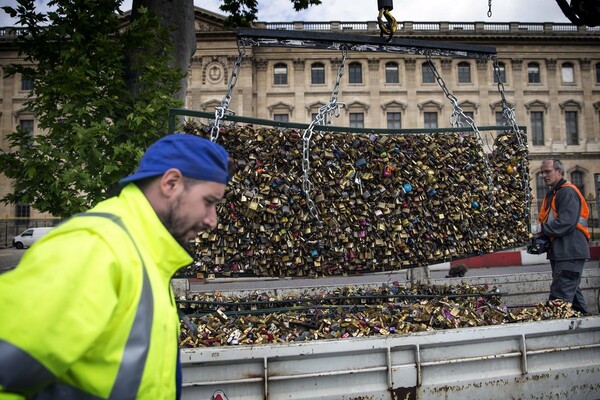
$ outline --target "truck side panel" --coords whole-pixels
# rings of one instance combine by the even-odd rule
[[[548,398],[593,399],[600,397],[600,316],[582,318],[468,328],[388,336],[316,341],[269,345],[184,349],[182,355],[184,386],[183,399],[209,399],[219,389],[230,399],[333,399],[495,399],[499,398],[529,399]]]

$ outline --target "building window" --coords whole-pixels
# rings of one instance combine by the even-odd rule
[[[311,83],[314,84],[324,84],[325,82],[325,67],[323,63],[313,63],[311,67]]]
[[[470,126],[470,125],[466,117],[470,118],[473,122],[474,120],[474,112],[472,111],[463,111],[464,115],[464,117],[461,113],[459,116],[459,120],[463,127],[464,126]]]
[[[495,114],[495,122],[496,126],[504,126],[504,119],[503,112],[501,111],[496,111]]]
[[[349,114],[350,120],[350,127],[357,128],[364,128],[364,113],[351,113]]]
[[[499,83],[498,80],[498,75],[499,73],[501,83],[506,83],[506,74],[505,65],[502,61],[498,63],[498,69],[494,68],[494,83]]]
[[[33,90],[33,80],[31,79],[25,78],[27,77],[22,76],[21,83],[21,90],[24,91],[29,91]]]
[[[29,133],[29,137],[33,137],[34,131],[34,120],[32,119],[24,119],[19,121],[19,129],[22,131]]]
[[[396,84],[399,83],[399,71],[398,64],[395,62],[389,62],[385,64],[385,69],[386,83],[392,84]]]
[[[422,64],[422,83],[435,83],[435,77],[433,71],[427,62],[426,62]]]
[[[471,83],[471,73],[470,64],[467,62],[460,62],[458,65],[458,82],[461,83]]]
[[[543,177],[541,173],[537,173],[536,176],[536,192],[537,206],[536,210],[540,209],[542,205],[542,203],[549,189],[547,185],[545,183]]]
[[[437,128],[438,126],[438,113],[436,112],[424,112],[424,128]]]
[[[597,63],[595,66],[596,83],[599,84],[600,84],[600,63]]]
[[[359,62],[354,62],[349,64],[349,83],[354,84],[358,84],[362,83],[362,66]]]
[[[494,115],[495,119],[495,126],[501,126],[501,127],[505,126],[504,123],[504,119],[503,112],[501,111],[495,111]],[[502,133],[502,131],[496,131],[497,135],[498,134]]]
[[[531,122],[531,126],[532,144],[541,146],[544,145],[544,131],[543,116],[543,112],[535,111],[530,113]]]
[[[25,203],[19,203],[16,203],[15,211],[15,215],[17,219],[16,223],[18,224],[16,225],[27,225],[29,221],[31,209],[29,204]]]
[[[289,114],[285,114],[281,113],[282,114],[274,114],[273,117],[274,121],[279,122],[289,122]]]
[[[387,115],[387,128],[390,129],[401,129],[401,113],[399,112],[388,112]]]
[[[274,84],[277,85],[287,85],[288,83],[288,76],[287,65],[283,63],[279,63],[274,65]]]
[[[534,62],[528,64],[528,83],[541,83],[540,68],[539,64]]]
[[[562,79],[563,83],[573,83],[575,82],[574,77],[574,67],[572,63],[564,63],[561,70],[562,72]]]
[[[577,187],[582,195],[585,196],[584,173],[580,171],[573,171],[571,174],[571,183]]]
[[[577,119],[578,115],[577,111],[565,111],[565,120],[567,140],[567,145],[579,145],[578,132],[578,123]]]

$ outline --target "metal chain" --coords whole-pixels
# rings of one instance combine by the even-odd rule
[[[328,116],[330,121],[337,112],[338,108],[337,100],[339,95],[339,87],[344,73],[345,65],[348,55],[348,50],[347,46],[341,46],[342,56],[342,60],[338,69],[336,81],[331,94],[329,101],[319,109],[317,114],[304,132],[302,138],[303,149],[302,154],[302,163],[303,177],[302,188],[305,194],[306,200],[310,214],[316,221],[320,222],[319,215],[315,204],[310,195],[312,188],[312,183],[310,180],[310,145],[315,125],[325,125]]]
[[[490,17],[492,16],[492,0],[488,0],[488,9],[487,16]]]
[[[504,125],[511,128],[510,129],[514,134],[519,147],[517,151],[522,152],[526,150],[527,148],[523,135],[517,124],[514,109],[509,107],[506,100],[504,86],[501,75],[499,63],[497,57],[493,57],[493,63],[494,71],[498,85],[498,90],[501,96],[502,112]],[[521,159],[519,167],[519,171],[521,175],[522,184],[526,195],[526,207],[524,212],[529,213],[531,205],[531,192],[529,184],[529,171],[528,164],[526,159]]]
[[[229,81],[227,92],[220,105],[215,108],[215,118],[211,130],[211,135],[210,140],[214,142],[219,138],[220,128],[221,121],[225,114],[234,114],[229,108],[229,104],[231,100],[232,92],[237,82],[242,62],[245,55],[245,48],[242,41],[238,40],[237,44],[238,48],[238,56],[234,64],[231,77]]]
[[[475,133],[480,145],[480,150],[483,155],[483,159],[487,173],[486,176],[489,192],[489,205],[492,209],[495,201],[493,190],[494,187],[491,175],[491,171],[488,154],[484,151],[484,143],[479,130],[473,118],[465,114],[463,110],[459,105],[456,97],[450,93],[443,79],[434,64],[431,58],[431,53],[426,53],[426,60],[434,75],[438,84],[443,91],[445,95],[451,102],[453,107],[451,117],[451,124],[455,127],[464,125],[462,121],[466,121]]]
[[[525,147],[521,136],[520,131],[517,125],[514,112],[508,105],[506,100],[504,86],[500,68],[497,57],[493,57],[493,65],[495,77],[496,77],[498,90],[501,96],[501,101],[503,113],[503,117],[504,125],[511,127],[512,131],[517,134],[517,140],[521,150]]]

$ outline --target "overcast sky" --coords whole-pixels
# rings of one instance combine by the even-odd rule
[[[392,15],[399,21],[442,21],[465,22],[477,21],[490,22],[569,22],[560,9],[555,0],[492,0],[492,16],[488,17],[488,0],[395,0]],[[258,20],[268,22],[305,21],[343,21],[348,22],[373,21],[377,20],[377,0],[323,0],[321,5],[312,7],[307,10],[297,13],[293,9],[291,1],[287,0],[258,0],[259,6]],[[221,1],[213,0],[195,0],[195,6],[222,14],[218,7]],[[0,9],[0,26],[12,26],[16,23],[8,17],[4,11]],[[0,0],[1,4],[15,5],[17,0]],[[129,10],[131,6],[131,0],[126,0],[123,4],[123,10]],[[36,0],[37,7],[44,7],[47,1]]]

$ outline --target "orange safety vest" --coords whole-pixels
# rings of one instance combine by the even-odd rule
[[[539,220],[542,224],[547,222],[550,216],[550,208],[553,210],[552,219],[558,218],[558,214],[557,212],[555,203],[556,199],[556,192],[564,187],[571,187],[577,193],[580,198],[581,206],[580,217],[576,227],[579,230],[585,235],[589,242],[591,236],[587,228],[587,223],[589,215],[589,209],[587,203],[582,195],[576,186],[571,183],[567,182],[556,189],[555,194],[552,199],[551,207],[547,207],[547,198],[544,198],[539,215]]]

